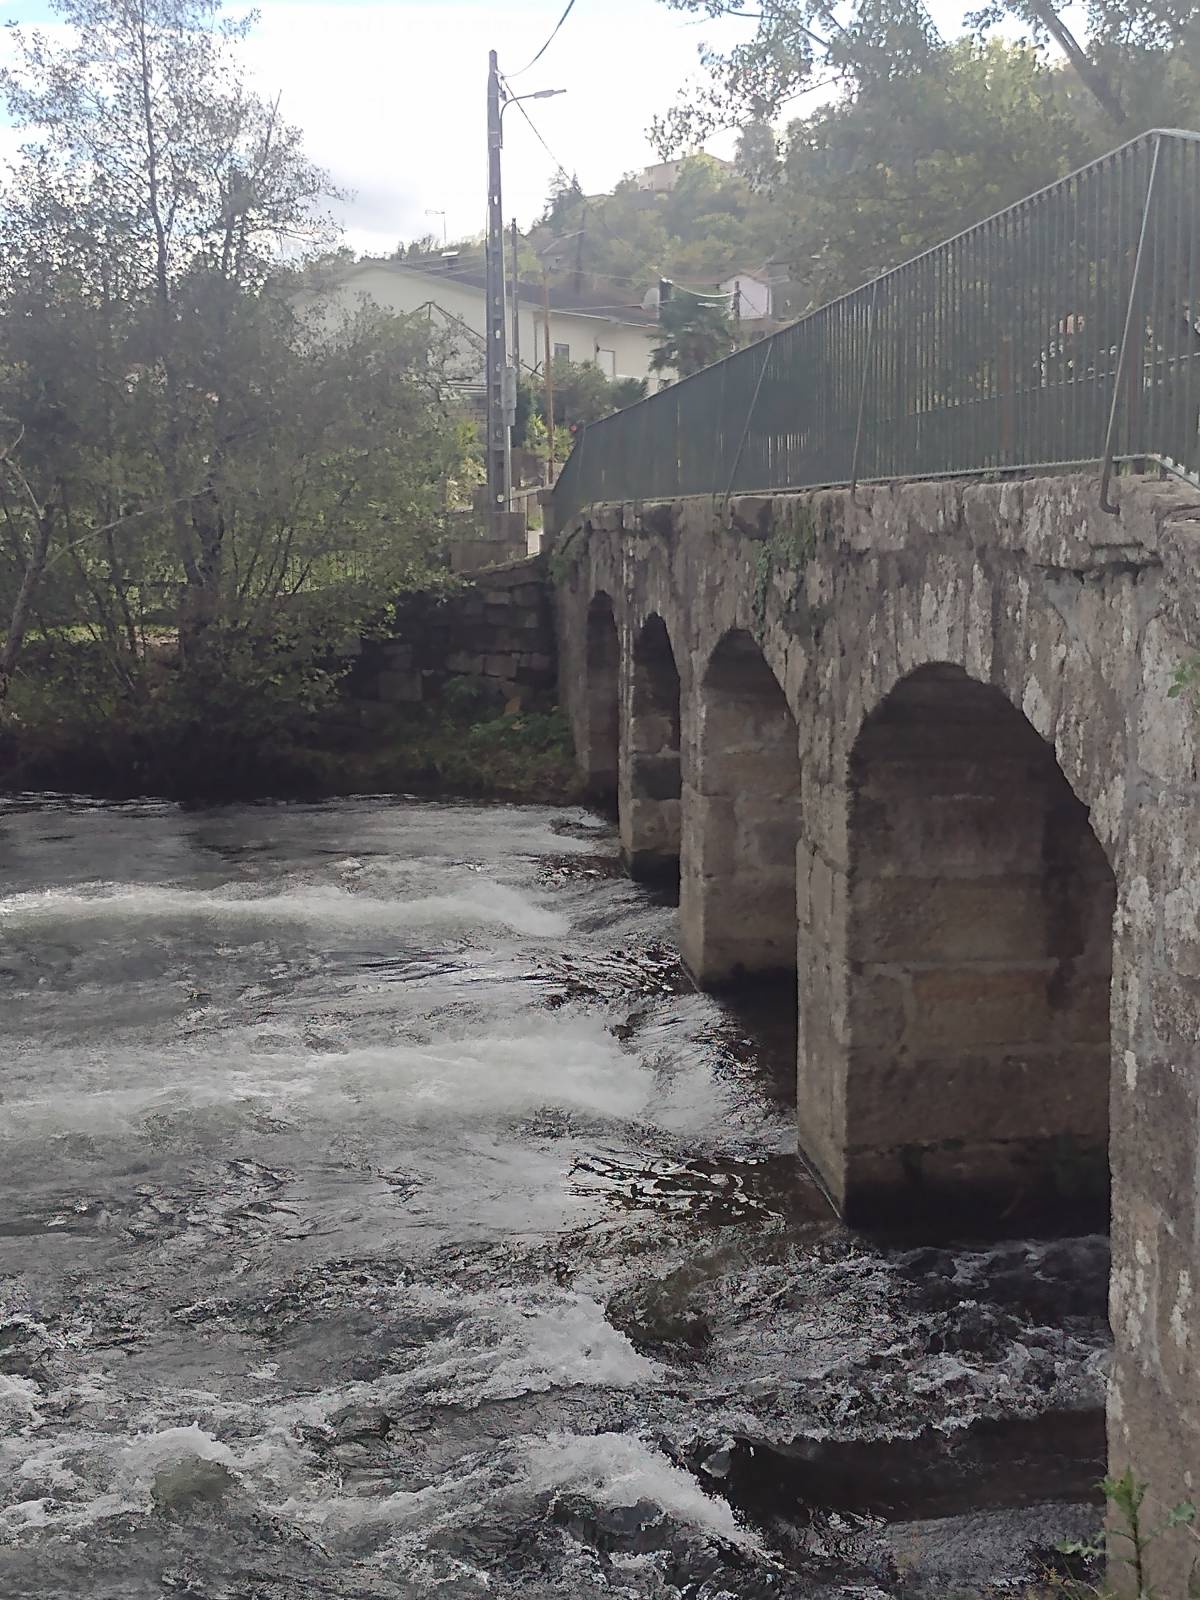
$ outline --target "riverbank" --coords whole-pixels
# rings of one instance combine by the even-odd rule
[[[200,720],[85,721],[45,716],[34,722],[16,717],[0,733],[0,793],[54,790],[119,801],[150,793],[182,802],[205,803],[285,798],[322,799],[361,793],[396,794],[558,804],[577,803],[583,791],[565,718],[555,709],[505,713],[448,698],[437,705],[405,708],[344,699],[292,728],[240,736],[229,727],[208,727]]]

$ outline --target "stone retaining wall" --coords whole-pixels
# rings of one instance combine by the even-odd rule
[[[465,589],[444,597],[423,593],[406,596],[396,604],[396,633],[387,639],[365,641],[350,685],[355,696],[398,705],[417,705],[438,700],[450,680],[469,681],[499,708],[516,700],[527,705],[554,698],[557,669],[554,618],[544,558],[536,557],[502,565],[477,574]]]

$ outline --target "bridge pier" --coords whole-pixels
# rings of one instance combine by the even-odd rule
[[[1108,1218],[1109,989],[1115,888],[1112,870],[1050,747],[998,689],[976,682],[958,665],[929,665],[904,678],[864,723],[849,757],[849,868],[845,963],[848,974],[845,1146],[840,1192],[848,1218],[953,1218],[957,1226],[1003,1218],[1006,1228],[1053,1217],[1056,1227],[1106,1227]]]
[[[631,876],[640,881],[678,884],[681,827],[680,680],[670,639],[661,616],[652,615],[637,637],[630,655],[631,677],[627,694],[628,708],[620,776],[619,818],[623,857]]]
[[[780,687],[750,633],[734,629],[717,646],[693,701],[692,738],[683,789],[683,846],[680,895],[680,933],[683,958],[701,985],[714,986],[743,979],[790,975],[796,971],[796,849],[800,779],[796,723]]]
[[[601,593],[594,597],[588,609],[586,621],[586,690],[581,721],[576,737],[577,756],[586,776],[589,796],[601,806],[611,806],[617,802],[619,758],[621,734],[620,685],[620,644],[612,601],[607,594]]]

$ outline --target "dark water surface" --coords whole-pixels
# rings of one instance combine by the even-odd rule
[[[797,1172],[788,1067],[739,1012],[691,992],[673,954],[674,913],[617,875],[611,830],[585,813],[371,800],[188,813],[167,805],[97,805],[42,797],[0,803],[0,1591],[5,1597],[612,1596],[868,1595],[1021,1586],[1056,1539],[1092,1526],[1106,1357],[1104,1239],[890,1250],[842,1230]]]

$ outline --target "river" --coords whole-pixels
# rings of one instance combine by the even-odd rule
[[[0,802],[0,1028],[0,1592],[7,1597],[310,1597],[695,1597],[921,1593],[1026,1583],[1060,1538],[1095,1527],[1106,1361],[1106,1239],[927,1245],[858,1237],[840,1226],[797,1166],[785,1025],[694,992],[677,963],[673,909],[620,877],[611,827],[586,812],[369,799],[202,811],[35,796]]]

